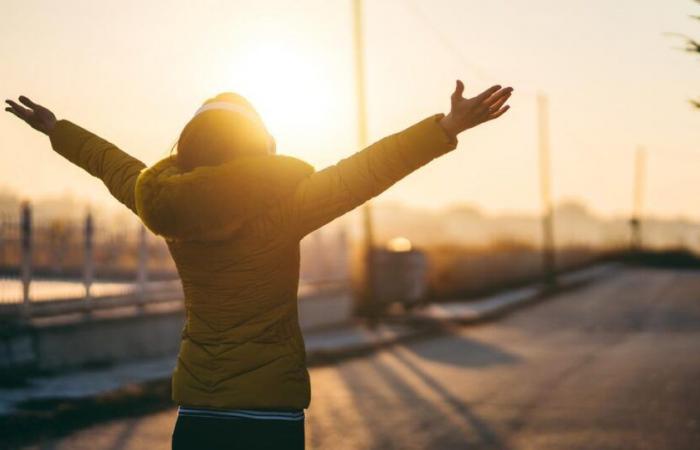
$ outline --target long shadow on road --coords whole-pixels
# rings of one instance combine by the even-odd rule
[[[435,378],[424,369],[406,357],[405,353],[400,348],[396,351],[390,353],[405,367],[411,371],[440,398],[457,414],[466,420],[478,436],[479,440],[475,444],[478,446],[486,446],[489,448],[497,448],[503,450],[508,450],[508,445],[502,440],[498,434],[486,421],[482,419],[463,401],[454,395]],[[493,356],[505,354],[499,351]],[[515,359],[510,357],[507,362],[511,362]]]
[[[426,346],[418,343],[409,347],[403,347],[418,355],[423,359],[465,368],[471,367],[476,369],[505,364],[513,364],[518,362],[519,358],[515,355],[507,352],[493,345],[476,340],[460,334],[451,334],[440,339],[449,339],[455,345],[445,345],[441,346],[437,345]],[[460,349],[459,353],[454,351],[456,347]]]
[[[479,369],[495,365],[517,363],[517,357],[498,348],[460,335],[453,335],[442,339],[459,340],[458,346],[464,350],[456,353],[453,346],[432,345],[428,347],[419,344],[409,347],[400,346],[380,353],[363,361],[352,361],[335,368],[352,395],[355,412],[371,443],[370,448],[382,449],[399,448],[494,448],[508,450],[509,446],[493,427],[472,410],[465,402],[450,392],[447,388],[425,369],[414,362],[408,353],[412,352],[420,358],[458,367]]]

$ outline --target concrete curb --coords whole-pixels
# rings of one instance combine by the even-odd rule
[[[392,323],[392,319],[374,329],[365,325],[359,325],[365,327],[368,337],[368,341],[329,348],[307,348],[307,365],[312,366],[328,364],[344,359],[365,355],[396,344],[437,334],[452,331],[452,325],[462,325],[482,323],[500,318],[516,310],[545,300],[555,295],[581,287],[589,283],[614,274],[620,269],[621,263],[609,263],[575,271],[560,275],[556,285],[549,287],[539,283],[476,300],[461,300],[429,305],[406,316],[397,316],[393,321],[400,324],[404,328],[397,331],[386,329]]]
[[[556,285],[550,286],[539,283],[472,301],[450,301],[430,305],[416,313],[418,318],[440,322],[449,322],[463,324],[470,324],[482,322],[501,317],[514,310],[543,300],[555,295],[577,288],[596,280],[612,275],[618,271],[622,264],[609,263],[575,271],[560,275]]]

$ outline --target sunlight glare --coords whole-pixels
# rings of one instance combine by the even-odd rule
[[[277,140],[288,140],[296,142],[307,142],[314,139],[314,135],[330,127],[333,89],[319,58],[314,58],[313,53],[288,45],[283,40],[273,42],[257,43],[249,45],[230,67],[231,76],[237,80],[238,91],[252,102]]]

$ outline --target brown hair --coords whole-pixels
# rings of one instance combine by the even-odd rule
[[[202,166],[216,166],[227,162],[239,156],[265,155],[274,150],[274,142],[263,125],[262,120],[254,120],[243,115],[224,110],[208,110],[191,119],[182,131],[176,145],[177,149],[176,158],[179,168],[184,171],[189,171]],[[251,104],[242,96],[232,93],[223,93],[205,101],[204,105],[214,102],[229,102],[245,108],[259,118],[259,116]]]

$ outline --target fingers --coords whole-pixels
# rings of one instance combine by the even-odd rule
[[[501,95],[496,99],[492,101],[493,97],[499,94],[498,93],[488,99],[486,103],[490,105],[488,109],[490,114],[496,112],[504,105],[506,101],[510,98],[511,94],[509,91],[507,94]]]
[[[507,87],[496,92],[488,98],[483,101],[487,106],[492,107],[498,103],[504,101],[509,98],[513,91],[513,87]]]
[[[15,102],[11,100],[7,99],[6,103],[10,105],[11,108],[6,108],[6,110],[10,109],[10,111],[20,118],[24,120],[31,115],[31,111],[21,106]]]
[[[27,97],[23,95],[19,97],[19,101],[24,105],[32,109],[35,109],[41,105],[36,104],[33,102]]]
[[[505,104],[511,96],[513,92],[513,87],[507,87],[496,91],[482,101],[477,108],[481,116],[483,121],[487,121],[495,119],[499,117],[509,110],[510,106]]]
[[[487,121],[495,119],[499,117],[509,110],[510,109],[510,105],[506,105],[495,112],[490,114],[486,119]]]
[[[455,89],[451,96],[451,102],[452,108],[456,108],[454,107],[463,99],[464,85],[461,80],[457,80],[456,83]]]
[[[25,119],[22,117],[11,108],[6,106],[5,111],[9,112],[19,118],[23,120]]]
[[[462,81],[461,80],[457,80],[455,90],[452,95],[453,98],[458,98],[462,97],[464,90],[464,85]]]
[[[474,98],[478,103],[480,103],[492,96],[493,94],[497,92],[501,89],[501,85],[495,85],[487,89]]]

